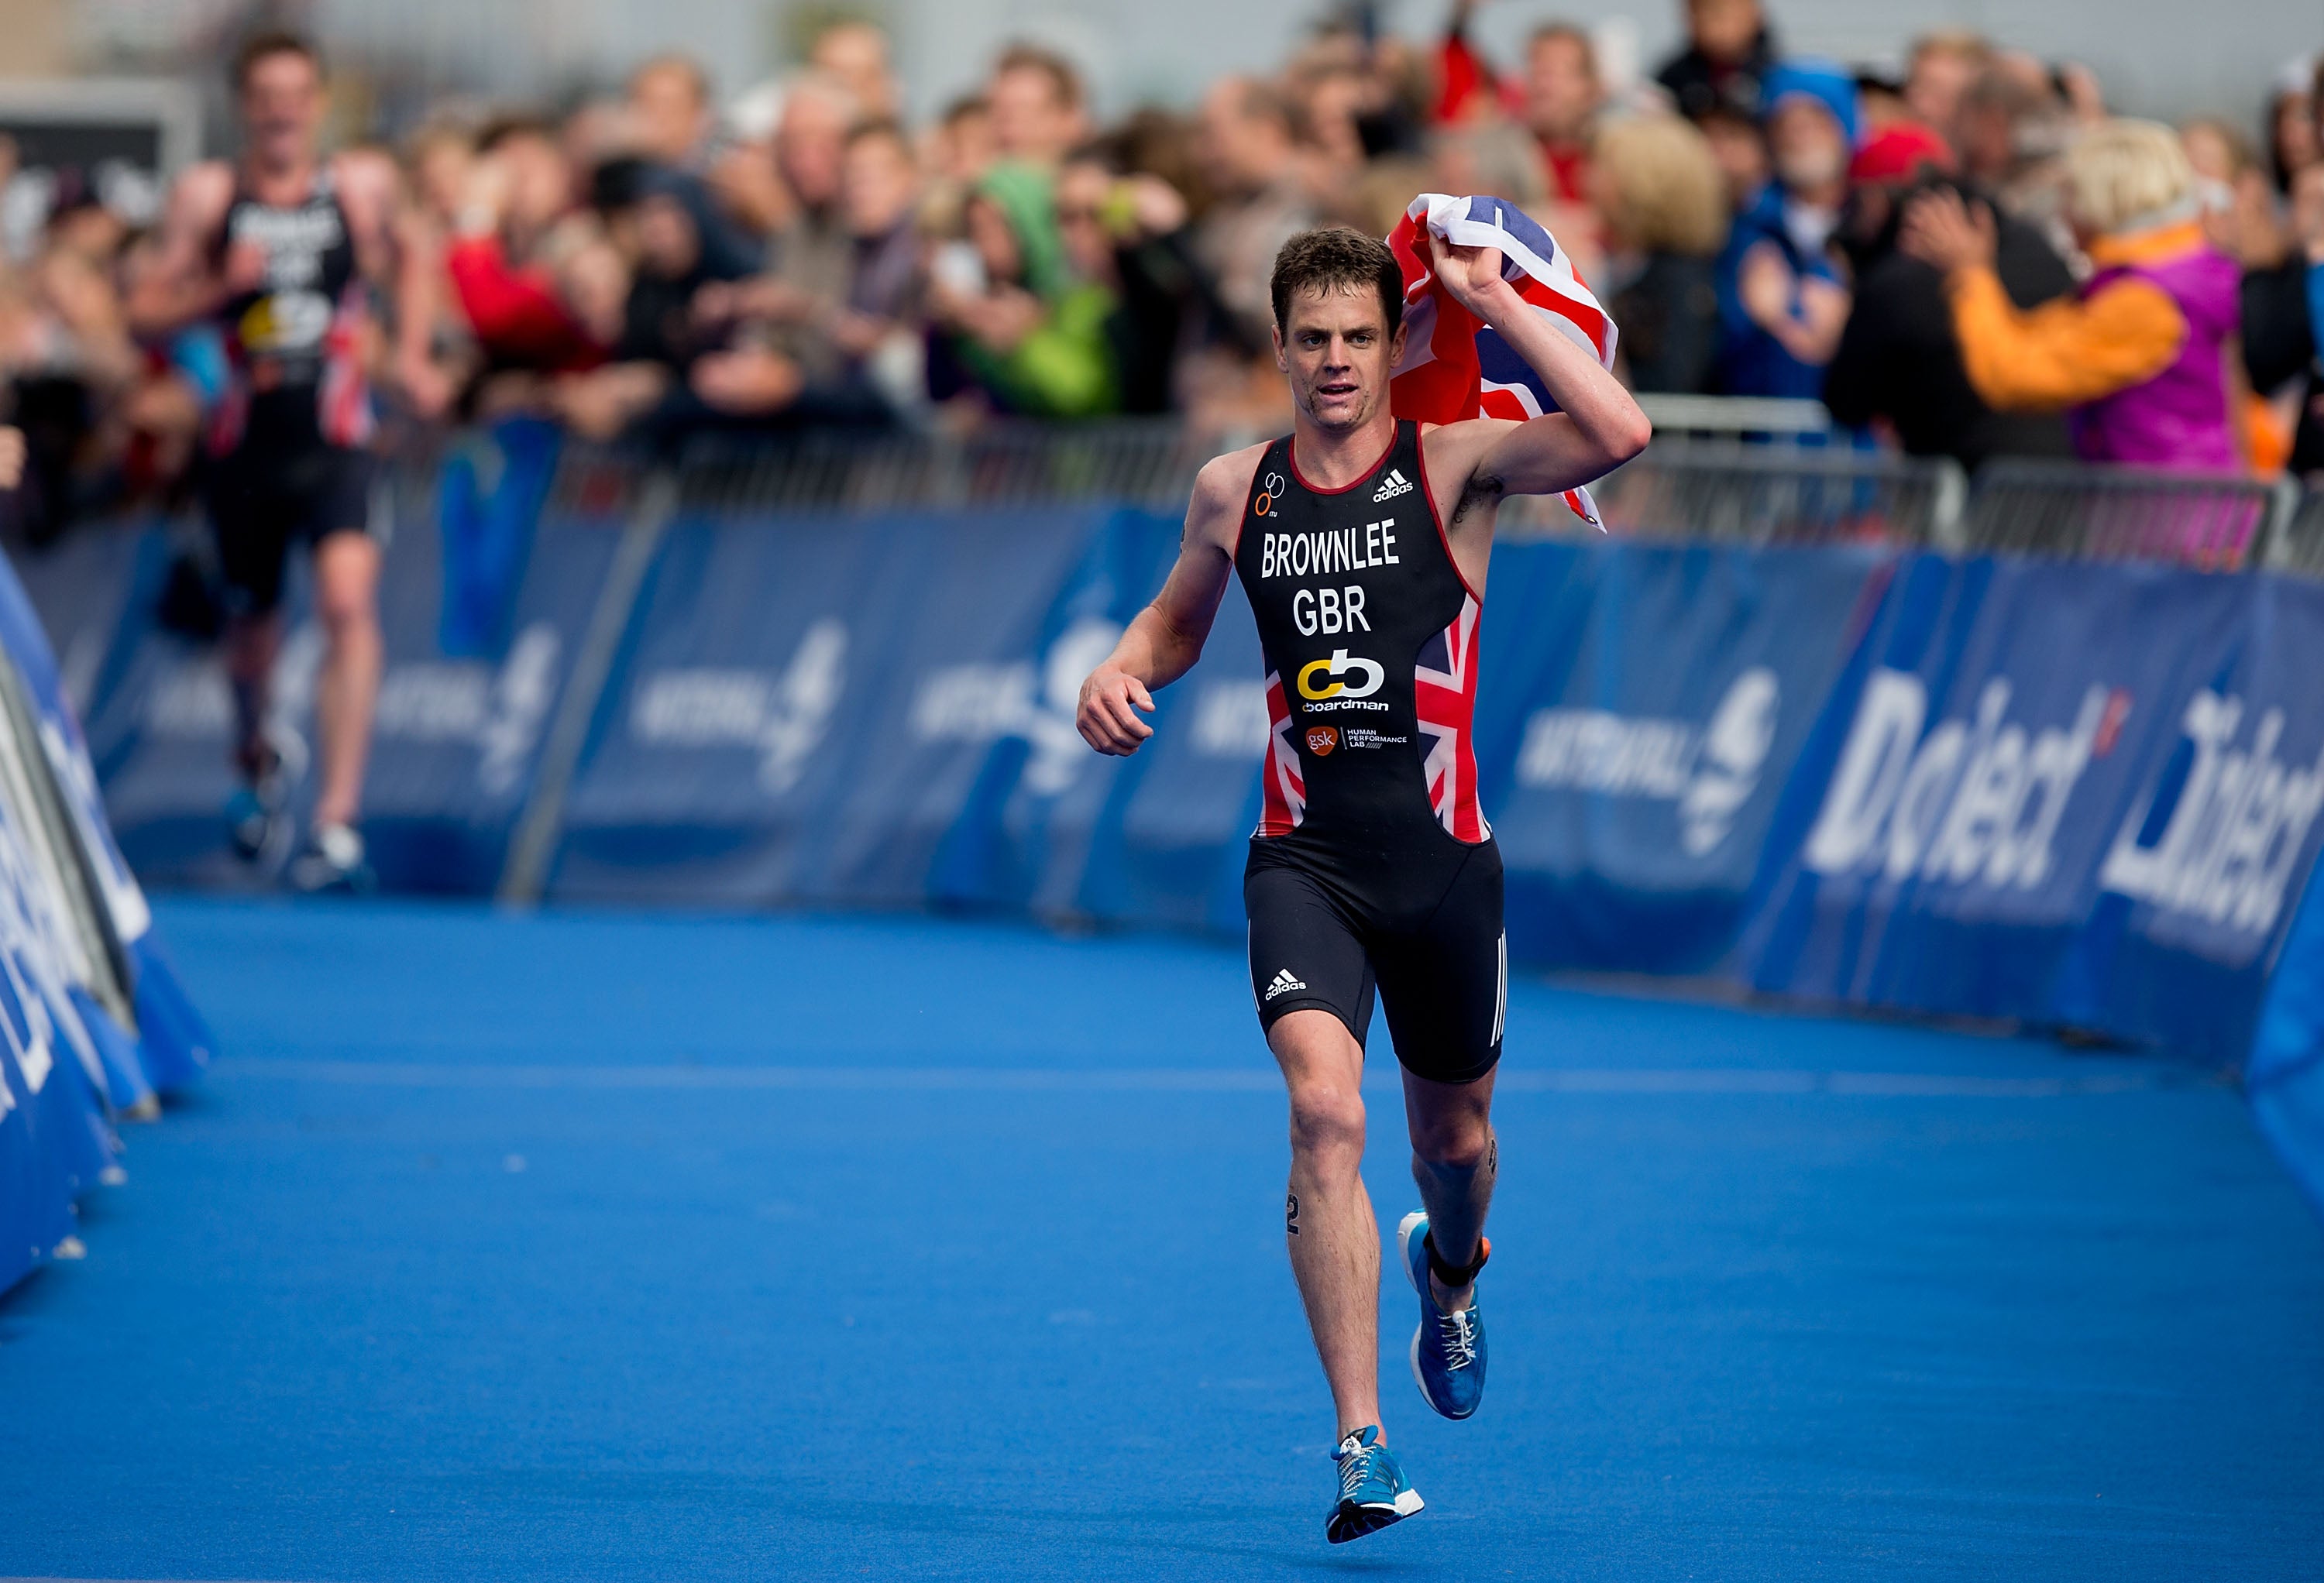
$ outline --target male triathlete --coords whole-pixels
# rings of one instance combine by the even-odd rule
[[[1422,1503],[1384,1442],[1377,1396],[1379,1237],[1360,1169],[1364,1143],[1363,1045],[1377,987],[1402,1068],[1415,1179],[1425,1208],[1403,1219],[1398,1249],[1420,1302],[1411,1366],[1430,1406],[1456,1420],[1477,1410],[1486,1353],[1473,1284],[1489,1252],[1482,1230],[1499,1161],[1489,1112],[1507,991],[1501,860],[1480,810],[1471,736],[1480,606],[1499,501],[1508,493],[1554,493],[1601,475],[1644,447],[1650,428],[1637,405],[1590,353],[1552,328],[1503,281],[1500,253],[1433,241],[1434,266],[1451,295],[1504,336],[1541,377],[1561,410],[1523,423],[1489,419],[1425,428],[1391,416],[1388,382],[1402,344],[1402,274],[1384,244],[1336,227],[1296,235],[1278,253],[1271,282],[1277,354],[1294,398],[1294,434],[1212,460],[1195,483],[1178,561],[1161,592],[1083,686],[1078,726],[1099,751],[1127,756],[1150,734],[1151,694],[1195,663],[1231,572],[1240,575],[1263,642],[1270,723],[1263,813],[1245,872],[1251,980],[1259,1016],[1289,1087],[1292,1155],[1286,1221],[1288,1252],[1337,1412],[1339,1495],[1326,1525],[1333,1542],[1356,1538],[1421,1510]]]
[[[309,889],[347,885],[364,873],[363,842],[355,828],[383,660],[376,597],[382,545],[373,524],[374,414],[366,372],[374,337],[369,303],[374,283],[392,286],[398,311],[396,373],[414,407],[429,415],[443,404],[445,382],[427,356],[432,282],[427,261],[398,246],[399,179],[392,161],[372,152],[318,153],[326,100],[321,60],[313,45],[294,34],[265,32],[245,43],[232,67],[244,142],[239,164],[208,161],[187,170],[171,190],[156,258],[131,290],[130,314],[138,332],[155,338],[214,321],[223,339],[227,377],[209,420],[201,474],[228,604],[225,652],[237,713],[235,760],[244,785],[228,813],[236,849],[254,860],[286,832],[290,739],[269,731],[267,684],[282,639],[278,610],[290,547],[312,549],[316,612],[327,642],[316,695],[321,773],[309,841],[289,868],[292,882]]]

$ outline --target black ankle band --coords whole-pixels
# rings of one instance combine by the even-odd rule
[[[1473,1261],[1465,1266],[1450,1266],[1440,1257],[1434,1243],[1433,1232],[1424,1237],[1424,1246],[1429,1267],[1437,1281],[1449,1291],[1456,1291],[1470,1284],[1489,1261],[1490,1254],[1489,1239],[1480,1237],[1478,1252]]]

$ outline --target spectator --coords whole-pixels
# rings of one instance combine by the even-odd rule
[[[658,186],[663,195],[685,207],[710,272],[727,278],[749,271],[754,251],[752,241],[717,200],[707,179],[713,166],[710,135],[714,122],[708,78],[697,63],[683,55],[670,54],[650,58],[630,75],[622,111],[623,151],[669,173]]]
[[[1081,279],[1102,287],[1114,301],[1105,327],[1124,411],[1135,414],[1162,414],[1174,407],[1174,369],[1182,341],[1204,305],[1201,272],[1193,259],[1187,206],[1179,193],[1154,176],[1125,176],[1107,154],[1091,148],[1074,156],[1060,171],[1056,191],[1056,218],[1068,262]]]
[[[1547,194],[1542,205],[1526,205],[1561,242],[1574,249],[1578,259],[1593,273],[1607,244],[1603,226],[1589,204],[1591,146],[1596,122],[1606,98],[1594,46],[1587,33],[1572,23],[1552,23],[1536,29],[1528,41],[1522,98],[1524,124],[1536,143]]]
[[[2319,70],[2319,58],[2307,55],[2285,66],[2269,104],[2267,115],[2269,170],[2278,193],[2290,196],[2299,172],[2319,161],[2324,141],[2319,135],[2313,84]]]
[[[1757,117],[1725,106],[1715,106],[1693,120],[1704,134],[1723,177],[1730,214],[1738,215],[1755,202],[1768,182],[1772,169],[1764,131]]]
[[[1914,41],[1908,60],[1904,91],[1904,102],[1914,117],[1950,145],[1957,143],[1960,134],[1960,118],[1965,95],[1991,66],[1993,49],[1978,33],[1956,29],[1925,35]]]
[[[808,55],[812,69],[844,87],[862,115],[872,121],[898,121],[902,113],[901,94],[892,69],[889,41],[884,32],[872,23],[853,19],[827,25],[816,37]]]
[[[1115,302],[1102,284],[1073,281],[1056,225],[1049,177],[1026,163],[1003,162],[985,174],[965,205],[967,243],[940,257],[929,285],[931,307],[975,391],[1001,411],[1039,417],[1087,417],[1116,410],[1118,392],[1105,326]]]
[[[965,189],[973,185],[999,157],[989,102],[981,96],[970,96],[955,100],[945,108],[929,136],[923,164],[935,179]]]
[[[1836,349],[1850,306],[1831,244],[1846,190],[1848,163],[1856,127],[1853,80],[1833,68],[1789,62],[1768,73],[1763,85],[1773,179],[1737,220],[1718,267],[1721,331],[1718,384],[1726,394],[1802,398],[1820,395],[1825,366]]]
[[[2233,356],[2239,328],[2238,272],[2205,238],[2194,205],[2194,177],[2175,133],[2152,123],[2115,120],[2081,135],[2066,156],[2067,216],[2096,270],[2077,301],[2051,303],[2028,312],[2011,303],[1996,273],[1997,230],[1991,210],[1941,191],[1919,197],[1907,211],[1904,246],[1946,275],[1954,323],[1971,382],[1988,405],[2002,410],[2070,410],[2077,450],[2089,460],[2163,467],[2227,469],[2238,463]]]
[[[1276,253],[1290,236],[1315,223],[1315,211],[1294,174],[1296,144],[1289,105],[1277,90],[1251,78],[1223,78],[1206,96],[1202,111],[1199,140],[1205,177],[1218,198],[1199,225],[1196,244],[1200,258],[1216,283],[1218,297],[1231,318],[1231,338],[1253,354],[1271,345],[1273,318],[1268,285]]]
[[[1776,54],[1772,33],[1757,0],[1684,0],[1689,43],[1660,69],[1655,78],[1690,119],[1699,119],[1721,106],[1751,117],[1762,114],[1762,80],[1775,65]]]
[[[595,309],[595,323],[550,262],[552,228],[574,208],[575,174],[553,130],[540,122],[511,120],[486,129],[466,171],[445,266],[488,373],[509,371],[553,373],[583,371],[603,362],[607,345],[619,335],[619,320],[609,317],[604,293],[579,292],[586,305]],[[569,262],[578,244],[563,250]]]
[[[1837,352],[1828,369],[1822,395],[1837,423],[1888,433],[1910,455],[1950,456],[1970,470],[1997,455],[2070,456],[2072,448],[2063,419],[2054,414],[1997,412],[1979,397],[1965,366],[1939,271],[1897,248],[1903,210],[1921,191],[1955,190],[1951,152],[1931,131],[1909,123],[1869,142],[1850,164],[1852,192],[1842,236],[1855,267],[1855,299]],[[2026,309],[2071,294],[2073,275],[2037,230],[2006,215],[1998,216],[1996,272],[2013,305]]]
[[[633,69],[628,80],[625,105],[631,122],[632,148],[638,156],[675,171],[698,169],[703,158],[712,123],[709,84],[702,68],[689,58],[674,53],[653,57]]]
[[[1078,72],[1061,55],[1030,44],[1018,44],[1006,51],[998,61],[986,95],[995,150],[999,157],[1053,168],[1088,135],[1084,91]]]
[[[1603,217],[1609,244],[1608,306],[1620,328],[1619,344],[1630,387],[1639,391],[1699,393],[1709,390],[1718,341],[1718,299],[1713,262],[1727,238],[1729,218],[1722,173],[1702,132],[1683,120],[1668,115],[1639,115],[1613,121],[1598,132],[1591,166],[1592,196]]]
[[[1605,98],[1594,47],[1587,33],[1572,23],[1551,23],[1537,29],[1528,41],[1523,99],[1525,124],[1538,143],[1552,200],[1572,206],[1588,201],[1589,162],[1594,123]]]
[[[2289,243],[2277,218],[2275,197],[2255,148],[2237,129],[2221,119],[2206,117],[2188,122],[2181,127],[2181,139],[2197,179],[2199,202],[2208,236],[2216,249],[2240,261],[2247,270],[2265,270],[2282,261]]]
[[[2317,327],[2324,324],[2319,300],[2324,275],[2324,166],[2310,162],[2295,176],[2282,257],[2262,267],[2247,263],[2242,288],[2243,351],[2252,384],[2260,391],[2277,394],[2273,418],[2288,446],[2285,462],[2295,474],[2309,474],[2324,469],[2324,390],[2319,390],[2319,349]],[[2303,94],[2304,107],[2316,102]]]

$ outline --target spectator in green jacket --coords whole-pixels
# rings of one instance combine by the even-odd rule
[[[1005,162],[990,170],[973,189],[964,212],[968,240],[940,249],[932,267],[929,296],[932,310],[970,379],[999,409],[1014,414],[1054,418],[1098,417],[1119,410],[1119,383],[1106,327],[1116,303],[1107,286],[1074,278],[1057,229],[1051,175],[1038,167]]]

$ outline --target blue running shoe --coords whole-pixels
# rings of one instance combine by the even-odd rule
[[[1425,1502],[1406,1478],[1394,1455],[1381,1442],[1378,1426],[1366,1426],[1347,1435],[1332,1455],[1338,1465],[1340,1493],[1338,1502],[1327,1522],[1327,1540],[1334,1545],[1360,1538],[1422,1511]]]
[[[1449,1419],[1461,1420],[1474,1414],[1480,1402],[1486,1376],[1485,1339],[1479,1306],[1473,1299],[1469,1309],[1450,1314],[1438,1308],[1431,1288],[1426,1240],[1429,1219],[1424,1210],[1406,1215],[1399,1226],[1398,1248],[1408,1276],[1420,1299],[1421,1319],[1411,1346],[1411,1368],[1422,1394],[1434,1412]]]

